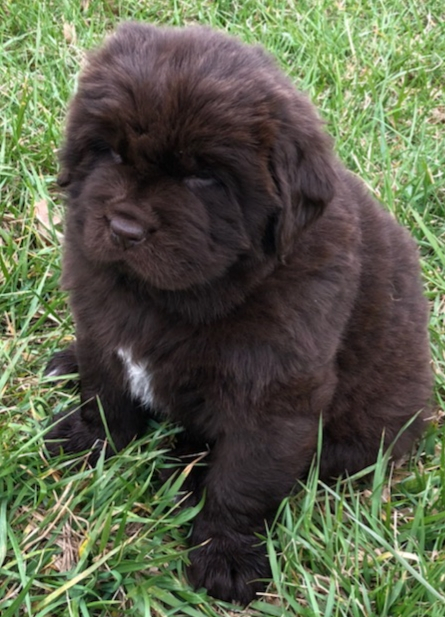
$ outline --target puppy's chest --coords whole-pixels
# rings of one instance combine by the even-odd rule
[[[150,344],[142,348],[135,340],[132,344],[120,345],[115,350],[115,355],[121,364],[124,386],[132,399],[156,413],[162,415],[175,415],[174,410],[180,400],[185,403],[184,397],[186,393],[187,407],[195,406],[197,399],[202,400],[202,394],[197,391],[202,389],[203,366],[198,350],[199,344],[194,337],[183,337],[173,342],[170,336],[167,340],[154,336]]]
[[[124,379],[127,388],[132,398],[138,401],[144,406],[154,409],[156,407],[153,383],[153,374],[151,369],[147,360],[143,359],[136,360],[131,347],[117,347],[116,354],[122,363]]]

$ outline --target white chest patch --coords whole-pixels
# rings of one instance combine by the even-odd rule
[[[124,370],[130,393],[133,398],[138,400],[145,406],[154,406],[154,399],[152,387],[152,378],[146,364],[141,362],[135,362],[130,349],[119,348],[117,351],[117,355],[121,358],[124,366]]]

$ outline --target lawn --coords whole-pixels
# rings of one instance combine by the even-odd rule
[[[335,617],[443,617],[445,613],[445,441],[442,420],[445,415],[445,9],[442,0],[312,0],[183,0],[3,0],[0,10],[0,188],[0,313],[1,317],[0,434],[0,617],[175,616],[223,615]],[[194,511],[180,510],[174,500],[181,483],[162,485],[158,478],[166,443],[176,430],[170,426],[152,424],[148,436],[109,461],[100,460],[94,470],[84,465],[73,472],[67,459],[48,460],[42,442],[49,415],[65,408],[74,395],[43,378],[42,371],[52,352],[69,342],[74,334],[65,296],[59,289],[63,204],[56,187],[57,157],[67,105],[86,49],[98,44],[121,20],[137,19],[159,24],[207,24],[265,46],[320,109],[341,158],[414,236],[421,250],[426,293],[431,305],[430,331],[436,379],[435,396],[436,417],[424,439],[403,465],[396,468],[382,456],[369,482],[354,478],[329,487],[318,484],[316,468],[306,484],[284,502],[266,539],[274,576],[264,596],[245,610],[210,599],[204,591],[194,591],[186,584],[187,538]]]

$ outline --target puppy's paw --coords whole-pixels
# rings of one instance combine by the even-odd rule
[[[90,451],[89,460],[93,464],[99,456],[105,440],[105,432],[103,427],[95,427],[88,424],[82,419],[81,413],[78,409],[73,411],[69,410],[56,415],[52,427],[46,436],[45,441],[46,448],[51,456],[58,456],[62,451],[66,454],[73,454],[88,451]]]
[[[204,587],[211,596],[229,602],[235,602],[246,605],[254,599],[257,593],[263,591],[265,587],[264,581],[258,580],[270,577],[270,568],[265,548],[254,535],[245,535],[228,530],[221,531],[207,536],[205,540],[210,538],[208,542],[192,551],[190,557],[191,563],[188,569],[188,579],[195,588]],[[202,528],[192,534],[192,542],[204,541]]]
[[[79,369],[76,353],[75,342],[65,349],[55,353],[50,360],[44,371],[45,377],[62,377],[65,375],[70,375],[78,373]],[[74,385],[75,381],[70,379],[69,383]]]

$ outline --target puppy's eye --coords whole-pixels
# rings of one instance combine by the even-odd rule
[[[92,138],[90,141],[89,148],[92,153],[96,156],[103,157],[107,157],[111,156],[112,160],[115,164],[122,164],[122,158],[107,142],[107,141],[101,138]]]
[[[99,137],[94,137],[94,136],[90,138],[88,145],[89,150],[93,152],[97,155],[105,155],[110,152],[111,148],[107,142],[103,139]]]
[[[201,172],[198,174],[191,174],[183,178],[183,181],[189,189],[208,187],[217,184],[217,179],[207,172]]]

